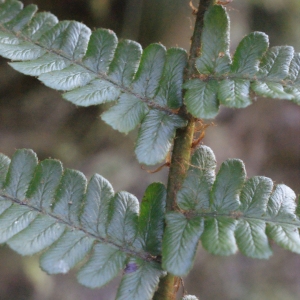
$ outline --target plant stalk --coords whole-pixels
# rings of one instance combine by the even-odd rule
[[[186,111],[186,107],[183,105],[180,110],[180,114],[185,116],[188,120],[188,123],[186,127],[178,129],[174,140],[174,144],[168,179],[166,207],[166,212],[177,210],[176,197],[177,193],[180,189],[186,176],[189,165],[191,154],[191,148],[194,134],[195,122],[196,120]],[[191,45],[187,65],[184,74],[184,81],[190,80],[194,74],[198,74],[195,65],[195,59],[199,56],[201,49],[201,42],[204,19],[204,15],[210,5],[216,1],[214,0],[200,0],[197,12],[193,12],[196,16],[194,31],[191,40]],[[152,300],[175,300],[178,289],[179,278],[169,273],[165,277],[160,280],[159,286]]]

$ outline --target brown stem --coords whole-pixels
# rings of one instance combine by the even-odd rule
[[[190,161],[191,151],[195,125],[195,120],[191,115],[187,113],[185,106],[182,106],[180,110],[180,114],[185,116],[189,120],[187,126],[177,130],[172,153],[172,158],[170,166],[167,189],[167,193],[166,212],[177,210],[176,197],[178,191],[181,187],[186,175]],[[191,45],[188,62],[184,74],[184,81],[186,81],[194,75],[198,73],[195,66],[195,61],[201,50],[201,41],[204,19],[204,15],[210,5],[216,1],[214,0],[200,0],[199,6],[196,15],[196,19],[194,31],[191,41]],[[169,273],[165,277],[160,280],[158,289],[154,296],[153,300],[175,300],[178,288],[178,284],[179,278]]]

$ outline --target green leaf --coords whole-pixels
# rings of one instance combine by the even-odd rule
[[[198,78],[190,79],[184,83],[183,87],[187,90],[185,94],[185,102],[188,110],[195,118],[213,118],[218,114],[219,104],[233,108],[242,108],[246,107],[252,103],[250,96],[250,89],[260,96],[267,97],[291,100],[300,105],[300,82],[299,78],[300,63],[299,54],[294,52],[293,48],[289,46],[285,46],[273,47],[268,50],[268,37],[265,33],[257,32],[251,33],[242,39],[237,48],[234,55],[232,64],[230,65],[228,29],[229,29],[228,16],[226,12],[222,6],[212,5],[205,14],[203,27],[201,47],[199,51],[199,55],[196,59],[196,66],[199,72]]]
[[[26,228],[25,228],[20,232],[12,237],[7,243],[12,249],[20,254],[25,255],[31,255],[36,253],[46,248],[54,243],[63,233],[65,229],[65,225],[59,223],[54,219],[50,217],[39,216]]]
[[[164,70],[164,66],[166,59],[166,50],[162,45],[158,44],[152,44],[144,49],[138,71],[137,71],[132,87],[134,91],[143,97],[153,98],[155,95],[160,83],[159,81],[163,74],[163,70],[165,74],[167,70]],[[167,63],[170,64],[170,59],[168,54],[167,59]],[[169,75],[168,73],[164,75]]]
[[[194,260],[199,239],[203,231],[203,218],[198,216],[190,218],[178,212],[170,212],[166,214],[166,220],[167,226],[164,234],[163,245],[163,268],[169,272],[177,276],[185,276],[191,268]]]
[[[0,20],[2,23],[6,23],[8,22],[12,19],[17,16],[20,11],[22,10],[23,6],[23,5],[21,2],[17,1],[5,1],[4,4],[2,0],[1,2]]]
[[[269,258],[272,253],[271,249],[270,249],[267,236],[265,232],[266,230],[266,223],[263,221],[254,220],[256,221],[251,220],[239,220],[235,232],[236,241],[240,251],[245,255],[249,257],[258,258]]]
[[[251,85],[251,89],[258,95],[260,95],[266,97],[291,100],[295,97],[292,94],[286,93],[282,84],[281,83],[271,82],[262,82],[254,81]]]
[[[216,5],[212,5],[205,14],[204,19],[204,24],[202,34],[202,45],[201,52],[200,56],[196,59],[196,66],[200,74],[209,74],[218,73],[222,74],[229,71],[230,58],[229,47],[229,18],[223,6]]]
[[[293,47],[287,46],[282,46],[278,47],[273,47],[268,50],[264,56],[259,66],[259,71],[256,76],[260,79],[277,80],[281,80],[285,79],[288,75],[290,66],[294,53]]]
[[[140,124],[148,111],[147,105],[139,99],[134,96],[126,94],[122,94],[117,104],[115,105],[107,111],[102,114],[102,119],[113,128],[121,132],[127,133],[135,128],[139,124]]]
[[[63,69],[70,65],[69,61],[63,58],[58,59],[57,56],[51,53],[48,53],[38,58],[37,59],[28,61],[20,62],[12,62],[8,64],[13,67],[16,70],[22,73],[27,75],[38,76],[44,73]]]
[[[157,287],[159,282],[159,278],[165,274],[157,263],[153,262],[147,263],[137,258],[132,258],[127,264],[125,270],[125,274],[123,277],[117,293],[116,300],[138,300],[142,299],[144,300],[148,300],[152,299],[154,293]]]
[[[81,201],[83,197],[86,187],[86,179],[82,173],[74,170],[66,169],[60,181],[57,191],[55,195],[55,199],[53,203],[53,213],[58,216],[62,220],[70,224],[79,225],[79,215],[81,208]]]
[[[212,254],[223,255],[229,255],[235,253],[238,249],[247,256],[255,258],[268,258],[272,253],[268,240],[270,238],[283,247],[292,251],[299,253],[300,239],[299,233],[300,223],[298,208],[296,212],[295,194],[292,190],[284,185],[277,185],[274,190],[272,179],[260,176],[256,176],[245,181],[246,173],[244,165],[240,160],[232,159],[225,161],[221,166],[215,180],[215,157],[208,147],[202,146],[197,149],[192,157],[187,176],[177,195],[177,202],[180,212],[168,213],[166,219],[167,225],[163,241],[163,267],[169,272],[179,276],[186,274],[192,265],[194,253],[200,236],[204,248]],[[204,228],[202,224],[204,220]]]
[[[185,50],[178,48],[172,48],[167,51],[166,56],[166,60],[163,71],[161,79],[159,83],[159,89],[157,95],[157,102],[162,106],[167,106],[171,108],[176,109],[182,106],[182,94],[183,72],[187,62],[187,55]]]
[[[137,234],[137,224],[139,208],[139,203],[137,199],[132,195],[126,192],[120,192],[115,195],[113,202],[110,207],[109,214],[110,218],[107,229],[107,234],[116,244],[123,245],[121,244],[129,245],[133,242]]]
[[[27,6],[23,9],[23,10],[19,12],[17,16],[12,20],[6,24],[7,27],[12,30],[17,31],[21,31],[33,17],[37,10],[37,6],[32,4]]]
[[[17,205],[12,205],[8,206],[6,200],[4,209],[0,209],[2,210],[0,221],[0,243],[4,243],[16,234],[21,231],[25,228],[37,217],[37,213],[34,211],[32,211],[26,207],[24,207]],[[3,201],[1,197],[0,199],[1,203]]]
[[[258,177],[253,177],[246,182],[241,192],[240,199],[241,203],[239,209],[246,217],[257,216],[265,214],[269,198],[273,189],[273,183],[271,179],[264,177],[260,177],[256,176]]]
[[[276,221],[274,222],[268,222],[267,231],[268,236],[274,240],[279,246],[300,254],[299,219],[295,214],[296,206],[295,200],[296,196],[294,192],[288,187],[282,184],[281,184],[276,187],[269,200],[267,210],[268,219]]]
[[[186,123],[182,118],[176,115],[169,115],[159,110],[151,110],[147,115],[144,120],[139,131],[137,142],[135,150],[136,155],[139,162],[148,165],[153,165],[158,163],[164,160],[170,150],[172,145],[172,141],[175,136],[175,130],[178,128],[183,127]]]
[[[219,217],[215,217],[207,218],[204,223],[204,230],[201,239],[203,247],[208,251],[213,254],[220,255],[227,255],[234,254],[237,250],[237,246],[235,240],[234,233],[236,225],[236,221],[232,219],[224,217]]]
[[[145,194],[142,200],[141,204],[138,229],[139,233],[138,238],[141,241],[143,249],[152,254],[150,255],[156,256],[161,254],[161,244],[164,227],[164,218],[166,199],[166,189],[164,185],[160,183],[153,183],[146,189]]]
[[[300,82],[300,72],[299,74],[300,68],[300,53],[294,52],[294,54],[290,64],[289,69],[288,79],[294,82],[299,84]]]
[[[70,66],[62,70],[53,71],[46,73],[40,75],[39,78],[45,85],[54,89],[59,90],[66,91],[70,90],[87,85],[87,84],[96,77],[84,68],[80,66]]]
[[[71,269],[87,255],[91,249],[93,245],[94,239],[88,237],[82,232],[78,233],[73,231],[66,231],[53,246],[50,247],[41,257],[40,264],[42,269],[46,271],[49,274],[67,273]]]
[[[33,17],[27,25],[22,32],[26,37],[30,38],[34,41],[36,41],[40,39],[45,33],[55,26],[58,22],[58,21],[57,17],[48,12],[39,12]]]
[[[39,163],[35,170],[34,176],[26,193],[26,201],[32,205],[41,209],[44,207],[51,207],[54,196],[60,182],[62,174],[62,166],[60,162],[52,159],[48,159]]]
[[[300,105],[300,88],[292,87],[286,87],[285,86],[284,91],[289,94],[287,94],[287,99],[289,99],[291,94],[293,96],[291,100],[295,103],[299,105]]]
[[[7,175],[6,182],[4,186],[5,192],[15,198],[23,200],[25,197],[29,184],[34,173],[35,168],[37,165],[37,159],[36,155],[33,151],[29,150],[19,150],[13,155],[11,163]]]
[[[110,78],[118,84],[125,86],[129,86],[133,79],[134,75],[137,70],[142,51],[141,46],[137,43],[132,41],[126,40],[122,40],[118,45],[115,52],[114,58],[110,64],[109,73]]]
[[[92,288],[104,286],[106,284],[118,275],[120,271],[124,268],[126,260],[126,255],[117,248],[111,245],[97,244],[94,248],[93,253],[90,259],[85,266],[81,268],[77,276],[79,282],[84,285]]]
[[[185,96],[185,102],[188,110],[194,117],[207,119],[214,118],[218,113],[219,109],[219,105],[217,97],[218,82],[214,80],[206,81],[202,81],[199,79],[193,79],[184,83],[183,88],[187,89]]]
[[[244,183],[246,175],[245,167],[242,161],[237,159],[229,159],[222,164],[218,173],[215,181],[212,188],[211,197],[211,207],[212,211],[222,212],[235,211],[239,206],[239,194]]]
[[[2,195],[0,195],[0,214],[4,214],[2,213],[4,212],[9,208],[12,206],[12,202],[10,200],[6,199],[6,197]]]
[[[177,192],[177,203],[181,209],[186,210],[200,211],[202,209],[208,209],[210,204],[210,191],[213,183],[215,179],[215,174],[216,162],[214,154],[210,148],[206,146],[201,146],[195,150],[191,160],[191,165],[188,171],[187,176],[183,184],[181,189]]]
[[[239,220],[235,233],[238,246],[241,252],[250,257],[259,258],[267,258],[272,254],[266,233],[266,224],[264,220],[253,220],[252,217],[263,217],[266,212],[268,201],[273,189],[273,183],[269,178],[263,177],[253,177],[246,182],[241,193],[240,200],[241,201],[240,210],[247,219]]]
[[[54,54],[56,50],[62,56],[71,60],[78,60],[82,58],[86,51],[89,39],[91,34],[91,30],[86,26],[80,22],[72,21],[61,21],[52,28],[44,33],[38,41],[43,47],[47,49],[51,49]]]
[[[84,65],[88,67],[88,68],[96,73],[106,73],[113,58],[114,52],[117,46],[118,41],[116,35],[111,30],[101,29],[96,29],[92,34],[89,41],[87,50],[83,60]]]
[[[96,173],[91,179],[88,184],[84,202],[83,207],[82,213],[80,217],[81,224],[90,232],[98,237],[106,237],[106,233],[108,220],[108,213],[111,202],[114,196],[114,191],[110,183],[106,179]]]
[[[168,131],[161,125],[159,135],[167,138],[166,145],[163,146],[163,152],[171,147],[174,133],[176,128],[184,126],[185,122],[177,116],[177,111],[182,105],[182,93],[183,73],[187,60],[187,54],[185,50],[178,48],[172,48],[167,50],[160,44],[149,45],[142,53],[142,47],[138,43],[128,40],[119,41],[112,31],[104,29],[98,29],[92,33],[90,29],[81,23],[74,21],[58,21],[56,17],[48,13],[36,13],[35,5],[30,5],[23,9],[23,5],[15,0],[7,0],[0,4],[0,14],[4,10],[6,14],[13,14],[1,22],[0,16],[0,53],[5,57],[12,59],[11,66],[22,73],[38,77],[44,84],[54,89],[64,91],[63,98],[77,105],[86,106],[101,104],[107,102],[117,101],[102,118],[115,129],[127,133],[143,122],[147,113],[152,109],[159,110],[162,115],[160,119],[170,119]],[[152,147],[154,154],[150,153],[151,164],[156,164],[164,158],[167,153],[156,153],[156,149]],[[12,9],[17,9],[16,13],[12,13]],[[140,161],[147,164],[146,160]]]
[[[21,60],[32,60],[36,59],[47,52],[43,49],[42,48],[30,43],[25,41],[21,41],[13,36],[10,36],[7,34],[0,33],[0,55],[8,59]]]
[[[63,94],[63,97],[67,100],[77,105],[83,106],[87,106],[99,104],[114,101],[118,98],[120,94],[120,90],[116,88],[115,84],[111,83],[111,82],[100,79],[94,79],[88,84],[82,87],[77,88]]]
[[[242,39],[237,48],[233,57],[233,62],[231,68],[231,72],[239,75],[243,75],[247,77],[253,76],[258,72],[260,60],[267,49],[269,44],[267,35],[261,32],[255,32],[251,33]]]
[[[6,156],[2,154],[0,154],[0,189],[4,187],[6,177],[9,167],[10,163],[10,159]]]
[[[250,86],[250,82],[249,80],[237,79],[232,80],[230,79],[227,79],[223,80],[219,83],[218,98],[221,104],[225,105],[223,106],[238,108],[242,108],[246,107],[252,103],[249,93]]]
[[[5,156],[0,154],[0,177],[2,186],[0,190],[0,243],[6,242],[12,249],[23,255],[30,255],[44,250],[41,260],[41,267],[50,274],[65,273],[81,262],[81,268],[78,275],[79,282],[90,287],[96,287],[104,285],[119,274],[123,268],[127,275],[129,266],[125,267],[127,260],[136,261],[139,267],[138,277],[143,279],[133,283],[138,294],[153,295],[160,276],[164,275],[157,258],[161,253],[161,243],[164,224],[164,216],[166,189],[162,184],[157,183],[150,186],[147,190],[142,205],[141,213],[139,218],[139,202],[134,196],[126,192],[120,192],[115,194],[109,182],[98,174],[94,175],[86,187],[86,179],[81,172],[73,170],[63,170],[60,161],[48,159],[37,164],[37,159],[35,153],[29,150],[17,150],[11,161]],[[126,275],[121,290],[135,277]],[[124,290],[120,297],[128,294]],[[147,277],[151,278],[147,284]]]
[[[283,248],[299,254],[300,254],[300,242],[299,231],[299,227],[294,226],[292,225],[288,225],[282,226],[274,224],[268,224],[267,229],[267,233],[270,238],[274,240],[277,244]]]

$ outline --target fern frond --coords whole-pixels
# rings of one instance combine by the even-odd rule
[[[182,92],[183,70],[186,64],[187,54],[183,49],[177,48],[166,49],[160,44],[149,45],[144,51],[138,43],[128,40],[119,41],[111,30],[99,29],[93,32],[83,24],[75,21],[63,21],[59,22],[55,16],[49,13],[36,13],[37,7],[31,4],[23,9],[21,2],[13,0],[2,0],[0,4],[0,55],[14,61],[9,64],[19,72],[38,77],[45,85],[57,90],[64,91],[63,97],[76,105],[85,106],[95,105],[107,102],[118,101],[102,117],[105,122],[121,132],[127,133],[140,124],[145,128],[144,122],[155,122],[158,114],[162,117],[160,133],[169,132],[168,141],[164,147],[157,148],[153,145],[155,152],[144,156],[140,149],[156,143],[156,140],[139,138],[136,147],[136,153],[140,163],[148,164],[156,164],[165,158],[171,147],[171,140],[177,128],[186,124],[182,118],[176,115],[175,111],[182,105]],[[169,119],[164,124],[163,119]]]
[[[193,116],[204,119],[213,118],[218,114],[220,105],[236,108],[243,108],[253,103],[250,96],[251,91],[260,96],[274,98],[290,100],[300,105],[300,87],[299,72],[300,66],[299,53],[294,52],[293,47],[287,46],[283,46],[273,47],[268,49],[269,43],[267,35],[261,32],[257,32],[251,33],[242,39],[237,48],[231,61],[229,53],[229,18],[225,8],[219,5],[214,5],[209,8],[205,15],[204,25],[202,37],[202,46],[200,55],[196,60],[196,67],[199,73],[190,80],[184,83],[183,87],[187,90],[185,94],[185,101],[188,110]]]
[[[30,255],[43,251],[40,262],[41,266],[48,274],[65,273],[80,263],[78,281],[89,287],[101,287],[118,275],[123,270],[124,274],[118,293],[117,299],[151,299],[157,286],[160,277],[164,275],[158,256],[161,254],[161,242],[163,233],[166,189],[162,184],[156,183],[150,185],[147,189],[141,205],[141,214],[138,200],[133,195],[126,192],[115,193],[109,182],[101,176],[97,174],[92,177],[88,184],[84,175],[76,170],[63,169],[61,164],[58,160],[49,159],[39,162],[34,152],[30,150],[17,150],[11,161],[4,155],[0,154],[0,243],[6,243],[14,250],[22,255]],[[130,298],[128,292],[128,285],[136,291],[134,298]]]
[[[219,255],[229,255],[235,253],[238,249],[247,256],[255,258],[268,258],[272,253],[268,240],[269,237],[280,246],[284,248],[300,254],[300,238],[299,234],[300,222],[299,213],[296,209],[296,195],[290,188],[283,184],[274,185],[271,179],[259,175],[246,180],[246,171],[242,161],[235,159],[229,159],[222,164],[216,176],[215,171],[216,164],[214,155],[210,148],[201,145],[193,155],[187,177],[177,195],[177,203],[181,212],[170,212],[166,214],[166,230],[163,241],[163,266],[167,271],[179,276],[186,274],[191,269],[199,239],[201,239],[203,247],[211,253]]]

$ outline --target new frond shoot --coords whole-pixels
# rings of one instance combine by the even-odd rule
[[[138,160],[141,164],[154,165],[164,160],[176,141],[188,149],[187,156],[176,157],[173,152],[168,186],[158,183],[150,184],[140,204],[135,196],[127,192],[116,192],[105,178],[96,174],[88,181],[81,172],[62,168],[60,161],[49,159],[39,162],[33,150],[17,150],[11,160],[4,155],[0,154],[0,243],[5,243],[23,256],[41,252],[40,265],[48,274],[65,273],[78,265],[78,282],[91,288],[103,286],[122,272],[122,279],[117,292],[117,299],[127,300],[163,299],[154,292],[161,292],[160,277],[185,276],[192,267],[199,240],[208,252],[219,255],[230,255],[239,250],[248,257],[267,258],[272,254],[269,238],[285,249],[300,253],[300,216],[295,193],[284,184],[275,185],[271,179],[260,176],[247,178],[244,163],[237,158],[224,161],[216,175],[216,160],[212,150],[205,146],[192,145],[187,132],[200,119],[215,118],[221,105],[234,108],[244,108],[252,103],[251,95],[255,93],[260,96],[290,100],[300,105],[300,55],[289,46],[269,47],[268,36],[260,32],[251,33],[242,39],[232,57],[229,52],[229,18],[224,6],[210,4],[206,9],[199,47],[200,52],[195,61],[196,73],[184,79],[190,60],[185,50],[178,48],[165,49],[161,44],[151,44],[143,50],[138,43],[128,40],[119,41],[111,30],[99,29],[92,31],[83,24],[75,21],[59,21],[52,13],[38,12],[35,5],[25,6],[17,0],[0,0],[0,55],[11,60],[10,65],[16,70],[27,75],[35,76],[47,86],[63,92],[63,97],[76,105],[87,106],[109,102],[112,106],[101,115],[104,121],[120,132],[127,133],[138,127],[135,151]],[[182,181],[175,184],[176,192],[170,188],[177,174],[171,174],[173,163],[183,172]],[[182,299],[198,299],[194,296],[184,295]],[[186,172],[180,162],[190,166]]]

